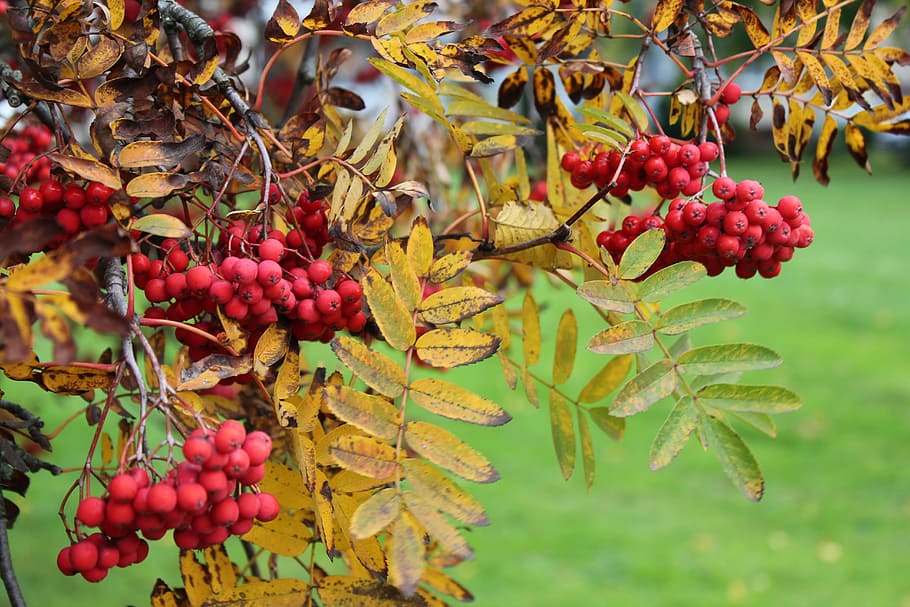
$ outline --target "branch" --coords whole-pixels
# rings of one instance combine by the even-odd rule
[[[303,55],[299,64],[293,88],[286,108],[279,125],[283,125],[295,114],[303,99],[304,94],[307,88],[315,82],[319,43],[319,41],[309,37],[304,43],[304,48]]]
[[[25,607],[26,603],[17,579],[14,569],[12,561],[8,536],[8,530],[6,516],[6,510],[2,490],[0,490],[0,572],[10,603],[11,607]]]

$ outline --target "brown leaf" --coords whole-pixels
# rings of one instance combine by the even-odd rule
[[[206,141],[204,135],[199,134],[190,136],[178,142],[154,141],[133,141],[122,148],[116,155],[116,163],[123,168],[159,167],[167,169],[177,166],[189,155],[198,153],[205,147]]]
[[[276,8],[266,24],[264,32],[266,38],[273,42],[286,42],[293,39],[297,34],[300,28],[301,23],[299,15],[291,3],[286,0],[278,0]]]
[[[116,190],[121,190],[122,184],[118,171],[94,159],[75,157],[54,152],[50,154],[51,159],[67,170],[89,181],[96,181]]]
[[[546,29],[556,16],[555,10],[544,6],[530,6],[490,26],[487,31],[492,36],[499,36],[506,35],[529,38]]]
[[[510,108],[517,104],[523,94],[525,85],[528,81],[528,75],[526,66],[520,66],[516,71],[508,75],[501,83],[498,92],[497,103],[499,107],[506,108]]]
[[[311,11],[303,21],[303,27],[310,31],[326,29],[331,24],[333,17],[331,7],[329,0],[315,0]]]

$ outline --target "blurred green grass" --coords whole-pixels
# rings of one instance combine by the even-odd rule
[[[906,234],[910,213],[905,197],[910,181],[903,166],[878,155],[874,178],[843,162],[832,167],[833,184],[825,189],[805,177],[794,186],[785,166],[749,157],[735,160],[733,178],[761,177],[770,202],[787,193],[799,193],[812,219],[817,241],[786,264],[777,279],[741,281],[728,274],[688,288],[678,300],[712,296],[735,298],[750,308],[747,317],[693,332],[697,345],[734,340],[761,343],[783,354],[784,366],[749,378],[794,388],[806,403],[799,412],[778,417],[779,438],[772,440],[753,432],[744,432],[767,477],[766,496],[760,504],[749,503],[728,483],[714,457],[691,443],[670,467],[654,474],[646,468],[649,444],[668,410],[667,402],[630,421],[625,440],[617,444],[596,433],[597,477],[591,493],[585,491],[580,468],[572,480],[563,482],[553,453],[546,405],[538,411],[504,387],[496,366],[458,370],[448,375],[503,403],[515,419],[497,430],[456,425],[455,431],[493,460],[503,478],[495,484],[469,487],[489,511],[493,526],[468,532],[477,558],[452,570],[454,577],[475,593],[477,606],[640,605],[910,606],[910,469],[910,375],[906,371],[910,361]],[[157,576],[179,585],[174,548],[160,541],[144,564],[115,571],[99,586],[57,574],[54,557],[65,538],[56,511],[69,480],[37,475],[11,538],[18,574],[29,604],[143,605]],[[601,323],[576,300],[537,290],[544,308],[544,335],[553,330],[564,305],[573,305],[579,315],[582,340],[597,330]],[[3,388],[48,418],[51,427],[76,405],[1,379]],[[55,441],[54,462],[74,467],[84,456],[86,437],[74,427]],[[584,352],[566,391],[575,394],[605,359]],[[546,351],[536,370],[548,377],[552,352]]]

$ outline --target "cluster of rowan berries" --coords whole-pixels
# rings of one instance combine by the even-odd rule
[[[26,186],[20,191],[16,200],[9,196],[0,196],[0,221],[7,220],[10,227],[34,220],[50,221],[57,222],[63,233],[45,248],[50,249],[85,230],[105,224],[108,220],[110,213],[108,202],[114,190],[98,182],[93,182],[83,185],[73,182],[65,184],[58,180],[48,177],[40,182],[38,187]]]
[[[814,240],[814,231],[798,197],[790,195],[782,197],[773,207],[763,200],[764,188],[756,181],[747,179],[737,182],[728,177],[720,177],[712,183],[712,192],[719,200],[706,204],[699,198],[687,199],[679,198],[671,201],[665,217],[655,214],[639,217],[634,215],[626,216],[616,230],[605,230],[598,235],[597,241],[618,262],[629,243],[646,229],[664,229],[666,236],[665,248],[649,273],[682,260],[694,260],[703,263],[710,275],[720,274],[725,267],[735,266],[736,275],[748,279],[757,273],[766,278],[777,276],[781,270],[781,263],[791,259],[796,248],[806,248]]]
[[[145,315],[183,322],[195,320],[195,327],[209,333],[217,333],[216,308],[220,306],[225,316],[235,320],[251,332],[250,344],[255,343],[258,332],[281,319],[287,319],[294,337],[303,340],[331,340],[337,330],[361,331],[367,321],[362,302],[362,290],[358,282],[341,272],[336,271],[329,262],[318,258],[329,238],[323,200],[310,200],[305,192],[287,213],[290,228],[286,233],[278,229],[264,230],[263,226],[235,223],[222,231],[208,263],[199,261],[190,267],[190,254],[196,257],[189,240],[164,239],[149,255],[138,253],[132,255],[131,264],[136,286],[143,290],[151,303],[168,305],[151,307]],[[177,330],[177,339],[189,347],[190,359],[198,360],[218,349],[216,345],[193,331]]]
[[[599,188],[605,187],[615,177],[615,185],[610,192],[614,196],[622,198],[630,191],[640,191],[650,184],[664,200],[682,196],[693,196],[702,190],[704,176],[708,173],[709,164],[719,156],[719,148],[714,142],[707,142],[697,145],[692,143],[678,144],[665,135],[656,135],[649,138],[639,138],[630,143],[628,155],[624,158],[619,151],[598,150],[588,159],[583,159],[578,151],[565,152],[561,160],[561,167],[571,174],[570,180],[573,186],[579,189],[585,189],[593,183]]]
[[[97,582],[105,578],[112,566],[124,567],[143,561],[148,553],[147,540],[158,540],[172,529],[174,544],[183,549],[199,549],[222,543],[232,535],[243,535],[252,528],[255,520],[266,522],[276,519],[280,510],[278,502],[270,493],[243,492],[243,488],[259,483],[265,475],[265,463],[271,452],[271,439],[265,432],[255,431],[248,434],[242,424],[228,419],[217,430],[197,429],[188,436],[183,446],[184,461],[168,471],[167,476],[152,484],[147,470],[138,467],[116,474],[109,483],[105,497],[85,497],[77,506],[76,519],[81,525],[100,528],[99,532],[93,533],[62,549],[58,554],[57,566],[64,575],[81,574],[87,581]]]
[[[52,134],[46,126],[37,124],[28,124],[7,134],[2,145],[11,151],[5,162],[0,162],[0,173],[15,181],[25,169],[25,180],[29,183],[47,181],[50,177],[51,161],[49,157],[41,155],[48,151],[53,140]]]

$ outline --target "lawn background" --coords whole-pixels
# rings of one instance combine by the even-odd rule
[[[668,410],[666,401],[630,421],[625,441],[617,444],[596,433],[597,477],[593,491],[585,493],[580,467],[574,479],[562,481],[552,448],[546,404],[538,411],[503,386],[495,366],[458,370],[449,374],[505,405],[515,420],[498,429],[452,426],[493,461],[503,478],[491,485],[469,487],[488,510],[493,526],[468,532],[478,557],[452,570],[453,576],[475,593],[477,607],[591,605],[672,606],[737,605],[910,607],[910,323],[907,240],[910,212],[908,167],[878,153],[873,178],[841,158],[832,168],[833,184],[822,189],[806,175],[793,186],[786,165],[753,158],[737,158],[733,178],[761,177],[770,202],[789,192],[802,196],[816,233],[816,242],[785,265],[778,279],[740,281],[731,273],[693,285],[672,301],[714,296],[736,299],[750,308],[746,318],[694,331],[693,340],[702,346],[719,340],[756,342],[774,349],[786,359],[782,367],[753,376],[755,382],[780,384],[797,391],[806,403],[799,412],[778,417],[779,436],[775,441],[754,432],[744,432],[767,477],[766,496],[759,505],[747,501],[729,484],[712,453],[703,453],[693,441],[670,467],[654,474],[646,468],[649,444]],[[69,480],[38,474],[33,484],[11,537],[14,558],[25,595],[30,605],[144,605],[156,576],[178,585],[175,548],[167,542],[153,543],[151,558],[141,565],[115,571],[100,585],[58,575],[53,559],[65,539],[56,511]],[[599,329],[600,321],[577,300],[540,288],[535,292],[544,307],[545,342],[565,305],[573,305],[580,318],[580,342]],[[56,425],[76,404],[0,378],[2,388]],[[54,462],[73,467],[83,458],[87,440],[76,424],[55,441]],[[566,391],[574,394],[606,359],[585,352]],[[537,369],[547,377],[553,354],[546,349]]]

